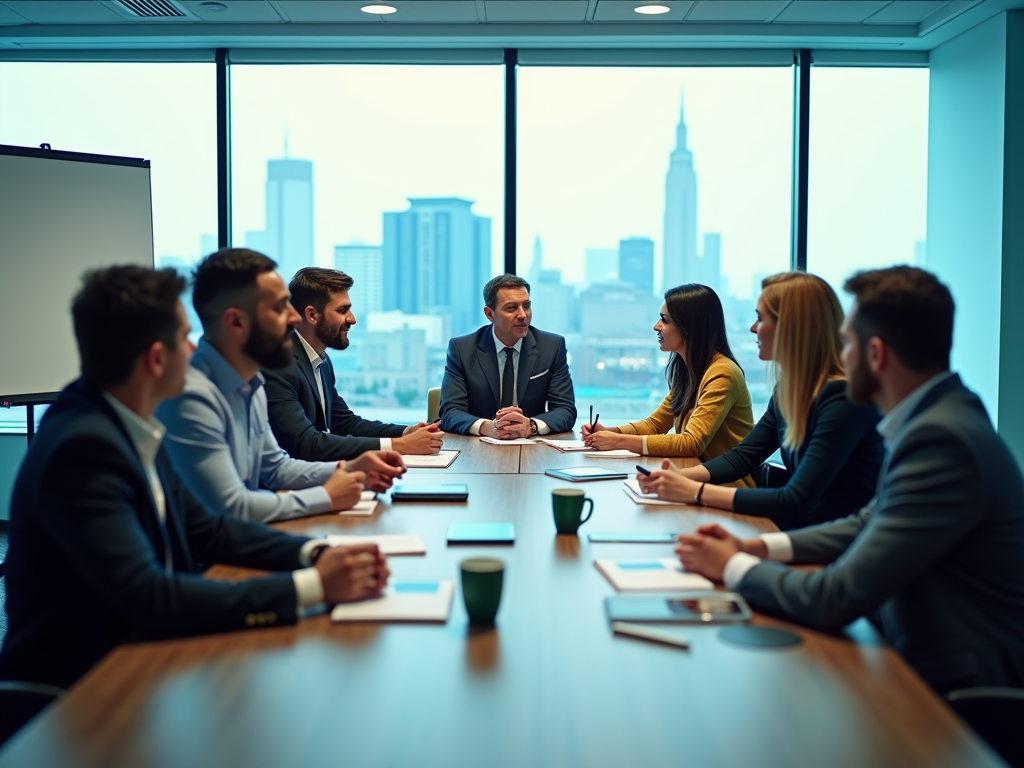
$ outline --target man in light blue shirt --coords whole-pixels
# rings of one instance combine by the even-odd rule
[[[392,452],[368,452],[349,462],[309,462],[292,459],[278,444],[270,428],[262,368],[282,367],[292,362],[292,329],[301,319],[289,302],[288,289],[270,258],[246,249],[224,249],[206,258],[196,270],[192,301],[205,329],[187,375],[184,395],[161,406],[159,414],[168,431],[166,444],[174,465],[192,492],[211,510],[222,511],[237,518],[267,522],[351,508],[359,501],[364,486],[383,492],[405,471],[399,454]]]

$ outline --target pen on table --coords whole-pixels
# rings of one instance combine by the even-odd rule
[[[614,633],[674,646],[685,650],[689,650],[689,638],[665,631],[622,621],[612,621],[612,628]]]
[[[593,432],[594,418],[593,419],[594,415],[593,407],[591,404],[590,409],[590,425],[591,433]]]

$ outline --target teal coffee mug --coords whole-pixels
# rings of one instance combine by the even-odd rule
[[[576,534],[579,527],[592,517],[593,510],[593,500],[585,496],[582,490],[574,488],[557,488],[552,491],[552,501],[554,521],[559,534]],[[583,509],[586,504],[590,504],[586,517],[582,517]]]
[[[472,624],[489,625],[494,623],[501,599],[505,564],[501,559],[486,557],[463,559],[460,564],[463,597],[467,613]]]

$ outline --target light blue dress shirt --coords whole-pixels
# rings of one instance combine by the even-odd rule
[[[247,520],[268,522],[331,511],[332,503],[329,495],[322,486],[336,469],[334,462],[307,462],[291,458],[278,444],[269,426],[267,401],[262,373],[246,382],[211,344],[202,337],[192,358],[183,396],[160,405],[158,416],[167,429],[166,447],[176,469],[192,492],[212,511]],[[260,481],[271,490],[259,490]],[[292,490],[282,495],[273,491]]]

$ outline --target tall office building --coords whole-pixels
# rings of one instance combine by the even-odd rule
[[[633,237],[619,241],[619,279],[623,282],[632,284],[639,290],[648,295],[653,295],[654,289],[654,242],[649,238]]]
[[[668,171],[666,175],[663,253],[663,286],[665,290],[678,285],[698,281],[697,248],[697,185],[692,153],[687,146],[687,133],[681,96],[680,117],[676,132],[676,146],[670,156]]]
[[[540,236],[535,237],[532,260],[526,277],[527,281],[531,284],[531,288],[540,281],[542,272],[544,271],[543,262],[543,248]]]
[[[384,283],[383,310],[400,310],[408,314],[446,314],[450,316],[452,334],[466,334],[482,324],[482,287],[491,277],[491,220],[471,212],[473,201],[456,198],[410,198],[408,211],[384,213],[383,267],[388,278]]]
[[[312,162],[304,160],[280,159],[268,161],[266,200],[265,231],[246,232],[246,246],[264,253],[278,262],[278,270],[287,283],[299,268],[314,265],[313,242],[313,201]]]
[[[721,233],[705,233],[703,243],[703,252],[700,259],[699,282],[713,289],[717,294],[722,295],[720,274],[721,266]]]
[[[334,267],[351,277],[354,282],[349,294],[357,319],[371,312],[382,312],[384,287],[383,278],[383,250],[381,246],[361,245],[352,244],[336,246],[334,252]]]
[[[607,248],[588,248],[585,252],[585,285],[591,285],[618,280],[618,269],[619,255],[617,249]]]

